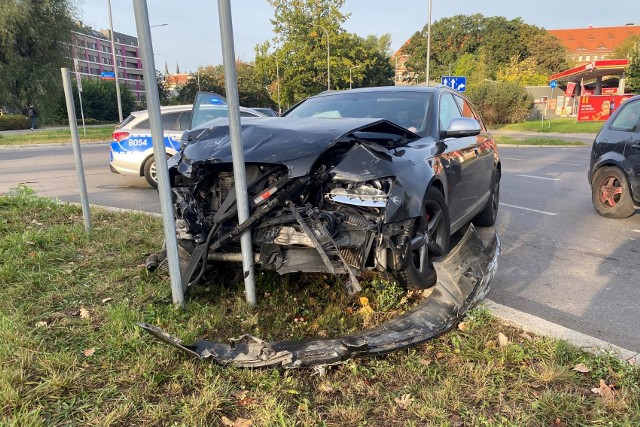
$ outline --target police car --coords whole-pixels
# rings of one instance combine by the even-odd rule
[[[113,140],[110,147],[110,170],[115,173],[124,175],[143,176],[152,187],[157,188],[157,173],[153,153],[153,149],[148,111],[144,110],[131,113],[116,129],[112,134]],[[191,128],[192,105],[161,106],[162,126],[164,134],[164,142],[167,158],[176,154],[180,147],[180,140],[183,133]],[[208,115],[208,120],[228,116],[228,109],[226,105],[209,105],[207,109]],[[264,117],[264,114],[248,108],[240,107],[240,117]]]

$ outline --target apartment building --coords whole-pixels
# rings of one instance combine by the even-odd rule
[[[582,64],[605,59],[621,59],[612,57],[613,51],[628,38],[632,36],[640,36],[640,26],[631,23],[623,26],[611,27],[593,27],[573,29],[547,30],[549,33],[558,37],[567,48],[568,59],[577,64]]]
[[[72,31],[72,40],[70,48],[70,57],[77,60],[78,71],[83,78],[101,78],[103,72],[114,72],[110,30],[102,30],[98,31],[80,25],[77,30]],[[141,58],[137,38],[113,31],[114,36],[119,82],[121,87],[126,86],[131,90],[137,102],[145,99],[143,74]]]

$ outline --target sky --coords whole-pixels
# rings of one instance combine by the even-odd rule
[[[216,0],[147,0],[150,25],[169,24],[151,29],[156,69],[164,71],[165,61],[171,73],[175,73],[177,63],[181,72],[194,72],[200,66],[222,64],[221,40]],[[455,15],[480,13],[486,16],[503,16],[509,19],[520,17],[524,22],[548,29],[559,29],[620,26],[631,22],[640,26],[640,14],[635,13],[630,15],[628,11],[637,11],[637,0],[619,0],[612,2],[605,8],[601,1],[587,0],[538,0],[534,1],[508,0],[481,1],[477,0],[432,0],[432,22]],[[421,30],[428,20],[428,0],[346,0],[342,11],[351,14],[344,26],[347,31],[363,36],[390,33],[392,37],[391,50],[396,51],[415,32]],[[273,9],[266,0],[230,0],[233,23],[235,54],[237,58],[246,61],[253,61],[255,54],[255,46],[273,38],[272,25]],[[84,23],[97,30],[109,28],[107,0],[76,0],[76,16]],[[137,36],[132,0],[111,0],[114,31],[130,35]]]

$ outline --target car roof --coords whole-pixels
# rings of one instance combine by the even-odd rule
[[[189,111],[192,109],[192,104],[186,104],[182,105],[162,106],[161,107],[161,114],[164,113],[172,112]],[[135,117],[140,116],[138,115],[147,114],[148,116],[148,110],[137,110],[139,111],[134,111],[130,113]]]

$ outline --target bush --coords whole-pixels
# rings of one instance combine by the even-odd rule
[[[513,82],[498,82],[486,81],[471,89],[467,95],[477,108],[483,119],[487,124],[515,123],[524,121],[527,117],[533,105],[533,97],[528,93],[524,87],[517,83]]]
[[[0,115],[0,131],[5,130],[14,130],[29,129],[31,126],[31,120],[22,115]]]

